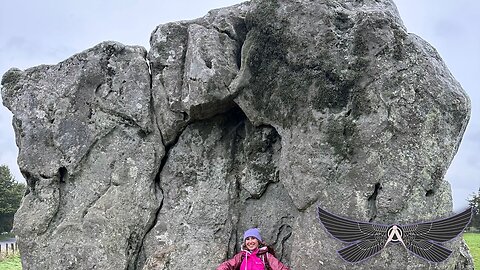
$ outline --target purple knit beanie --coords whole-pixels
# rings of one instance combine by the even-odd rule
[[[251,228],[244,232],[243,240],[244,242],[247,237],[254,237],[260,241],[262,241],[262,239],[260,235],[259,230],[256,228]]]

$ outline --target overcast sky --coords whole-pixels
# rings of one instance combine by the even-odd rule
[[[11,67],[23,69],[42,64],[55,64],[77,53],[106,40],[114,40],[129,45],[142,45],[148,49],[149,36],[156,26],[166,22],[196,18],[205,15],[209,10],[242,2],[233,0],[204,0],[200,1],[184,0],[122,0],[85,0],[69,1],[47,0],[18,0],[2,2],[0,13],[0,77]],[[480,98],[478,79],[480,75],[480,0],[395,0],[400,14],[409,32],[417,34],[434,46],[440,54],[453,74],[469,95],[472,103],[472,113],[470,122],[459,150],[446,176],[452,187],[455,209],[459,210],[467,206],[466,198],[478,190],[480,185]],[[23,181],[16,162],[17,152],[11,120],[12,114],[4,107],[0,105],[0,164],[9,165],[17,180]]]

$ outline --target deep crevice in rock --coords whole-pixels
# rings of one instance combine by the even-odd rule
[[[139,265],[143,266],[147,258],[144,253],[144,243],[146,237],[155,226],[157,222],[159,214],[162,208],[163,204],[163,197],[160,201],[159,207],[154,212],[151,216],[146,226],[147,229],[144,232],[139,242],[136,247],[135,252],[131,255],[132,259],[130,259],[128,263],[127,270],[132,270],[139,269]],[[160,170],[155,178],[156,185],[157,183],[157,178],[159,178]],[[159,185],[158,189],[163,195],[163,191]]]
[[[197,123],[211,121],[212,119],[221,115],[226,115],[228,120],[226,122],[230,123],[232,122],[237,123],[233,126],[229,126],[227,123],[228,131],[227,129],[221,138],[231,136],[234,131],[235,133],[244,122],[246,117],[242,110],[234,103],[228,100],[229,106],[228,104],[229,109],[225,112],[219,113],[207,119],[199,119],[186,123],[177,134],[172,142],[165,145],[165,154],[161,160],[157,173],[154,180],[156,194],[164,194],[164,192],[161,183],[161,175],[170,157],[172,150],[177,144],[184,131],[190,126]],[[146,237],[147,237],[157,224],[164,200],[162,199],[158,208],[152,216],[151,219],[146,226],[146,229],[139,244],[138,251],[135,255],[129,262],[127,269],[131,270],[135,269],[139,269],[145,265],[147,259],[147,255],[144,250],[144,245]],[[239,188],[239,183],[235,182],[236,188]],[[231,149],[235,148],[233,145]]]
[[[146,236],[148,235],[155,226],[157,222],[159,214],[163,206],[163,196],[164,192],[161,186],[161,182],[160,175],[165,165],[168,158],[168,155],[172,146],[175,145],[178,139],[179,135],[177,136],[175,141],[171,145],[166,145],[164,141],[158,119],[156,116],[155,106],[153,94],[153,76],[150,70],[150,106],[151,120],[155,127],[158,133],[161,138],[161,142],[164,147],[164,155],[161,160],[158,171],[157,171],[153,182],[155,195],[158,200],[159,198],[159,204],[157,209],[151,213],[149,220],[145,226],[145,229],[140,241],[134,254],[132,259],[129,260],[127,268],[129,270],[133,270],[138,269],[139,265],[143,266],[147,258],[144,253],[144,244]]]
[[[128,258],[137,258],[138,256],[138,249],[141,245],[143,239],[137,242],[137,239],[139,239],[138,233],[136,231],[132,231],[127,239],[127,245],[125,251],[127,259]],[[131,259],[133,260],[129,260],[129,265],[127,266],[127,270],[134,270],[136,269],[135,264],[136,266],[136,259]]]
[[[273,235],[270,235],[269,243],[277,252],[277,257],[288,263],[289,262],[292,248],[288,243],[292,230],[293,222],[295,215],[284,214],[273,218],[273,220],[265,221],[261,217],[257,216],[246,209],[255,209],[264,207],[274,196],[289,197],[283,202],[291,200],[288,192],[280,182],[278,169],[279,165],[279,158],[281,150],[281,137],[274,126],[266,124],[255,126],[249,122],[245,123],[245,130],[244,134],[238,134],[238,143],[239,153],[232,157],[234,161],[235,167],[230,174],[234,174],[238,171],[240,177],[245,168],[253,169],[261,174],[254,173],[256,179],[250,179],[246,181],[237,181],[237,193],[239,197],[236,202],[233,202],[231,208],[236,210],[238,220],[232,228],[227,258],[235,255],[239,250],[238,242],[237,235],[241,237],[243,229],[251,226],[268,227],[274,225]],[[292,201],[286,204],[293,208],[291,209],[296,209]],[[256,182],[253,187],[251,186],[252,180]],[[265,162],[256,163],[261,159]]]
[[[36,177],[35,177],[27,171],[25,170],[21,170],[21,172],[23,176],[27,183],[27,187],[28,187],[25,193],[25,195],[29,194],[31,191],[34,196],[35,194],[36,183],[40,180]]]
[[[42,177],[44,179],[52,179],[52,177],[42,173],[40,173],[40,177]]]
[[[248,32],[245,21],[244,19],[243,22],[234,25],[234,31],[237,35],[237,37],[233,36],[235,35],[229,32],[230,31],[222,30],[217,26],[213,26],[214,29],[220,33],[222,33],[226,35],[232,40],[233,40],[237,43],[236,45],[236,49],[235,53],[236,57],[236,64],[238,69],[240,70],[241,66],[241,55],[242,48],[246,38],[246,36]]]
[[[241,166],[239,166],[238,155],[242,150],[242,143],[246,136],[245,123],[247,118],[241,109],[236,105],[236,110],[242,113],[243,118],[233,127],[231,132],[236,132],[235,136],[233,140],[230,154],[230,158],[234,161],[229,170],[227,182],[228,181],[233,185],[228,188],[228,192],[230,193],[229,208],[228,215],[231,222],[232,222],[231,227],[226,257],[231,257],[238,252],[238,245],[239,239],[237,233],[241,214],[239,208],[235,207],[241,203],[242,188],[239,177],[241,170]]]
[[[156,175],[154,180],[155,190],[155,194],[158,200],[160,194],[162,197],[159,201],[159,205],[157,209],[152,213],[145,227],[146,228],[137,247],[136,251],[133,256],[133,259],[129,260],[128,270],[133,270],[138,269],[139,265],[143,266],[147,258],[144,253],[144,244],[146,236],[148,235],[155,226],[159,217],[159,214],[163,206],[163,196],[164,192],[161,186],[160,174],[163,170],[159,169]],[[163,168],[166,162],[167,158],[167,153],[166,153],[159,168]]]
[[[277,244],[278,241],[280,241],[280,248],[281,246],[280,256],[277,258],[281,260],[281,261],[285,259],[286,250],[286,246],[285,244],[287,240],[291,237],[292,233],[292,227],[288,224],[282,224],[278,231],[275,243],[273,244]],[[277,252],[277,256],[278,254],[280,252]],[[282,218],[282,222],[284,218]]]
[[[63,215],[61,212],[61,206],[66,204],[63,202],[64,198],[63,195],[65,187],[64,183],[60,183],[58,187],[58,198],[56,206],[51,218],[49,220],[44,230],[39,232],[38,235],[40,236],[46,234],[47,232],[50,234],[55,230],[51,229],[58,221],[63,219]]]
[[[217,26],[213,25],[212,27],[218,32],[222,34],[224,34],[228,36],[231,40],[238,41],[234,36],[233,34],[228,31],[224,30],[222,30]],[[208,26],[204,26],[206,25],[203,26],[208,28]]]
[[[228,214],[232,223],[232,227],[230,233],[227,252],[227,257],[233,256],[237,251],[237,244],[239,240],[237,237],[237,234],[240,217],[240,213],[239,209],[234,207],[240,203],[241,187],[239,180],[234,176],[234,188],[230,189],[233,193],[232,199],[229,202],[229,212]],[[235,223],[234,221],[232,217],[236,217]]]
[[[346,113],[345,112],[345,117],[349,117],[351,115],[352,109],[348,109]]]
[[[367,200],[370,213],[370,217],[369,222],[371,222],[376,218],[377,212],[376,198],[377,198],[379,192],[382,188],[380,183],[376,183],[375,185],[374,192],[369,196]]]
[[[67,176],[68,178],[68,172],[66,168],[62,166],[62,167],[59,168],[58,172],[59,178],[59,182],[61,183],[65,183],[66,181]]]

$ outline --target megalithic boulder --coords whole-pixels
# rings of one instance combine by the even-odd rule
[[[213,269],[240,250],[243,230],[258,226],[264,240],[273,245],[280,260],[295,269],[473,269],[473,262],[461,238],[445,244],[452,254],[442,263],[432,264],[405,251],[401,245],[394,245],[358,265],[346,262],[335,253],[345,245],[327,235],[318,221],[316,211],[319,205],[340,216],[381,224],[409,224],[445,218],[452,214],[451,189],[444,176],[464,133],[471,112],[469,99],[433,47],[419,37],[407,32],[392,0],[345,1],[341,0],[254,0],[214,11],[199,19],[163,24],[155,28],[150,39],[150,50],[113,41],[103,42],[54,65],[43,65],[24,70],[10,69],[2,78],[2,102],[13,114],[13,121],[19,153],[18,162],[29,188],[15,217],[14,229],[17,236],[24,269]]]

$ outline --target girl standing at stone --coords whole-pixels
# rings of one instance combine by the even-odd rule
[[[252,228],[244,232],[242,250],[232,258],[222,263],[216,270],[238,270],[236,269],[245,270],[289,270],[289,269],[270,253],[267,246],[263,241],[257,228]]]

